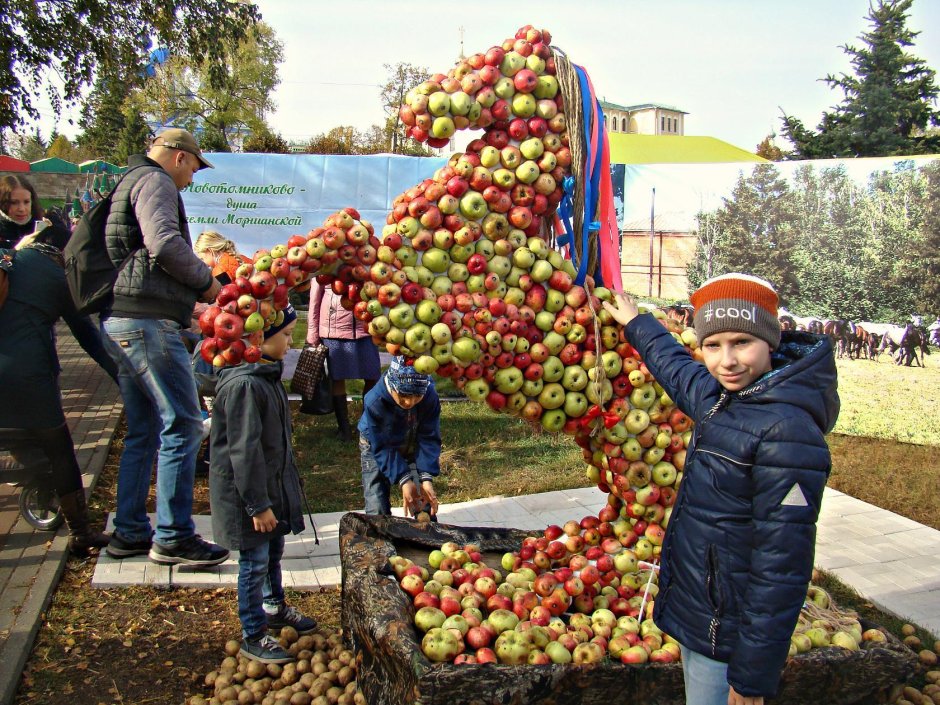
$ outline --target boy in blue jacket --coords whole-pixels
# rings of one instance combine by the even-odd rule
[[[677,406],[696,422],[687,452],[684,475],[663,543],[659,590],[653,617],[658,626],[680,642],[688,705],[762,705],[764,698],[775,696],[813,568],[816,522],[831,463],[824,435],[834,426],[839,410],[835,361],[828,337],[781,329],[777,317],[777,294],[766,280],[734,272],[708,280],[692,295],[695,330],[705,364],[696,363],[652,315],[639,315],[634,301],[622,293],[603,305],[625,329],[626,336]]]
[[[358,425],[365,508],[366,514],[385,515],[391,514],[390,489],[392,483],[398,484],[402,491],[405,516],[427,512],[433,521],[436,517],[438,502],[432,482],[440,473],[439,461],[441,449],[440,422],[440,402],[431,378],[417,372],[398,356],[392,362],[381,379],[363,398],[363,412]]]
[[[304,528],[301,485],[291,446],[291,419],[287,396],[281,381],[282,361],[290,347],[297,316],[292,306],[287,306],[282,322],[274,324],[265,332],[261,362],[223,369],[219,372],[210,435],[212,449],[209,481],[213,536],[220,545],[239,552],[238,609],[243,635],[241,653],[250,660],[279,664],[295,660],[266,630],[292,626],[300,635],[313,633],[317,623],[286,604],[281,579],[281,560],[287,533],[300,533]]]

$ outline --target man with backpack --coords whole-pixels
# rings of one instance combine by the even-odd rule
[[[115,188],[104,232],[106,250],[117,272],[110,308],[101,314],[104,343],[120,369],[118,378],[125,409],[127,432],[119,466],[114,531],[106,553],[115,558],[147,554],[153,562],[167,565],[212,566],[225,561],[230,552],[197,536],[191,514],[196,457],[202,438],[202,420],[189,356],[179,332],[188,326],[195,301],[214,301],[220,285],[193,250],[180,191],[190,184],[195,172],[211,166],[188,131],[169,128],[156,137],[147,155],[130,156],[128,173]],[[152,530],[146,507],[152,471],[156,458],[156,532]]]

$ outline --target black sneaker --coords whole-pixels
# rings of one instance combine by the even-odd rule
[[[282,648],[276,639],[266,634],[256,640],[252,639],[244,639],[241,644],[240,653],[248,659],[266,664],[283,664],[295,661],[295,658]]]
[[[105,550],[107,554],[111,557],[119,560],[125,558],[138,555],[146,555],[150,552],[152,545],[151,539],[133,541],[125,538],[116,532],[112,532],[110,541]]]
[[[150,561],[163,565],[184,565],[198,567],[204,567],[217,565],[228,559],[230,552],[226,549],[204,540],[197,534],[171,547],[155,542],[149,552]]]
[[[269,612],[265,609],[267,620],[268,628],[277,630],[287,627],[293,627],[297,632],[301,636],[313,633],[317,629],[317,624],[315,620],[305,616],[295,608],[285,604],[281,604],[277,612],[273,613]]]

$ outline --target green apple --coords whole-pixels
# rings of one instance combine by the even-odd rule
[[[557,432],[561,431],[567,421],[567,417],[563,410],[559,409],[551,409],[544,412],[541,419],[542,428],[550,432]]]
[[[441,345],[452,342],[453,335],[450,328],[446,323],[438,322],[431,325],[431,333],[432,339],[436,344]]]
[[[435,358],[429,355],[421,355],[414,360],[413,366],[417,373],[429,375],[437,371],[439,363]]]
[[[369,328],[368,328],[370,335],[373,335],[381,337],[387,333],[391,327],[391,323],[388,317],[384,315],[376,316],[373,320],[369,322]]]
[[[528,160],[536,160],[541,157],[544,151],[544,146],[541,138],[533,137],[525,140],[520,144],[519,148],[523,155]]]
[[[403,266],[414,266],[418,260],[418,253],[411,247],[407,245],[403,245],[395,251],[395,254]]]
[[[419,322],[412,325],[405,331],[405,344],[414,354],[420,354],[429,350],[432,344],[432,340],[430,334],[430,329],[428,325]]]
[[[464,263],[453,263],[448,267],[447,276],[452,282],[465,282],[470,276],[469,271]]]
[[[489,384],[483,379],[475,379],[467,382],[464,387],[464,392],[471,401],[481,402],[485,400],[490,391]]]
[[[531,268],[530,275],[535,282],[539,283],[547,281],[551,276],[554,270],[551,264],[547,260],[539,259],[538,261],[534,262]]]
[[[450,111],[451,105],[451,99],[450,95],[443,91],[439,91],[429,95],[427,110],[433,116],[438,117],[446,115]]]
[[[453,285],[453,280],[446,275],[444,276],[439,276],[435,277],[431,284],[430,289],[438,296],[448,294],[452,291]]]
[[[400,329],[406,329],[414,323],[414,311],[410,304],[402,302],[393,307],[388,313],[388,317],[391,324]]]
[[[429,133],[433,138],[450,138],[456,133],[456,127],[452,118],[448,116],[443,116],[434,118]]]
[[[543,332],[547,332],[552,330],[555,318],[555,314],[544,310],[537,312],[534,322],[536,327]]]
[[[495,255],[487,262],[487,271],[495,273],[503,280],[509,273],[512,267],[512,264],[509,258],[501,255]]]
[[[561,335],[553,331],[548,331],[542,341],[553,357],[558,354],[566,344],[566,339]]]
[[[526,247],[520,247],[513,252],[512,257],[513,264],[523,270],[530,270],[536,261],[536,258],[532,251]]]
[[[496,389],[503,394],[512,394],[518,391],[522,386],[525,381],[522,371],[515,367],[511,366],[507,368],[498,370],[494,376],[493,382]]]
[[[566,391],[564,387],[556,382],[545,384],[537,400],[544,410],[552,410],[559,409],[564,405]]]
[[[423,253],[421,259],[422,265],[432,272],[437,273],[444,273],[451,264],[450,256],[447,251],[440,249],[436,247],[432,247]]]
[[[582,416],[586,413],[588,406],[588,401],[585,395],[577,391],[568,391],[565,396],[565,401],[563,407],[565,414],[570,418],[577,418]]]
[[[535,113],[537,105],[536,99],[533,95],[524,93],[516,93],[512,98],[511,107],[512,113],[518,117],[525,118],[532,117]]]
[[[435,325],[440,319],[443,312],[437,302],[429,299],[423,299],[415,305],[415,315],[417,319],[428,326]]]
[[[450,94],[450,112],[454,115],[461,116],[465,116],[469,113],[471,106],[474,102],[472,98],[463,91],[458,91]]]
[[[474,338],[461,337],[454,341],[452,347],[452,353],[454,357],[461,362],[470,363],[479,359],[481,352],[479,343]]]
[[[566,367],[562,377],[561,383],[564,388],[569,391],[573,391],[577,392],[585,389],[588,383],[588,379],[587,374],[584,369],[576,365],[571,365]]]

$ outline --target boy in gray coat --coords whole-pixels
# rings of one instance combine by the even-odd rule
[[[266,630],[292,626],[302,635],[314,632],[317,623],[286,604],[281,579],[281,563],[286,533],[299,533],[304,529],[301,486],[291,447],[291,419],[287,396],[281,381],[282,361],[290,346],[297,315],[292,307],[288,306],[280,323],[273,324],[265,333],[261,362],[221,369],[217,383],[211,430],[210,502],[212,510],[213,536],[220,545],[239,552],[238,607],[243,636],[241,653],[248,658],[264,663],[284,663],[294,660]]]

